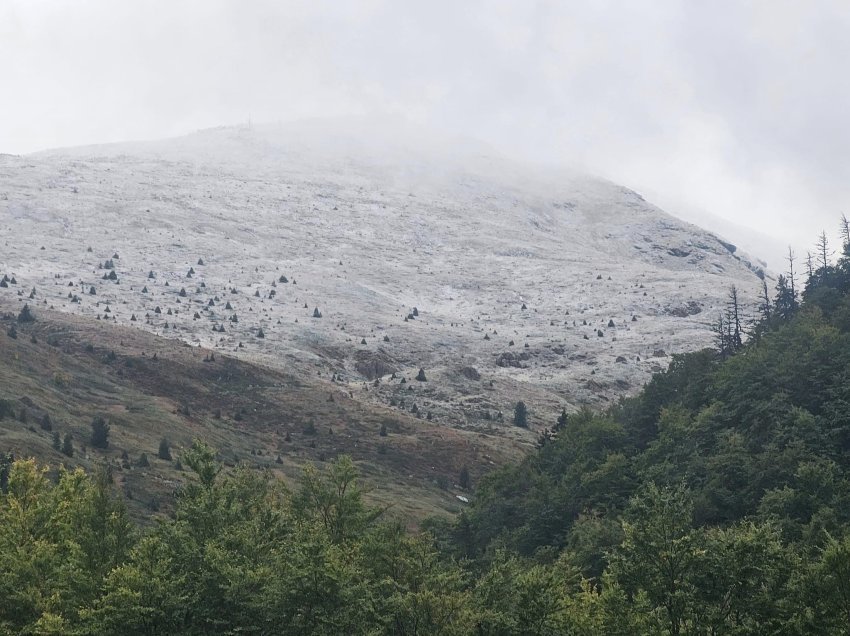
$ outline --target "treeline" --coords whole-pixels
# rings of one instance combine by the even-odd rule
[[[113,496],[110,475],[61,471],[55,484],[32,459],[6,464],[0,519],[0,633],[42,634],[387,634],[466,633],[473,615],[471,579],[459,566],[441,562],[429,539],[410,535],[399,525],[379,520],[380,514],[363,503],[352,462],[343,457],[323,472],[307,469],[297,489],[291,491],[264,472],[242,468],[223,474],[212,450],[198,442],[182,459],[193,475],[180,493],[174,516],[145,533],[131,525],[120,499]]]
[[[411,533],[364,504],[353,464],[343,457],[321,471],[310,468],[292,490],[265,472],[243,468],[223,473],[213,450],[199,443],[180,459],[191,475],[178,494],[175,514],[144,531],[131,525],[107,473],[60,472],[56,480],[32,461],[0,461],[0,632],[50,634],[542,634],[653,634],[664,635],[847,634],[850,630],[850,274],[850,234],[840,258],[832,263],[827,245],[804,283],[784,274],[774,297],[765,294],[758,323],[742,328],[734,347],[676,356],[668,370],[655,376],[640,394],[603,413],[562,414],[525,461],[496,470],[477,484],[470,506],[454,520],[431,520],[422,533]]]
[[[540,546],[530,558],[509,547],[509,539],[471,560],[442,555],[430,535],[412,535],[363,504],[352,463],[343,457],[323,472],[306,471],[297,490],[290,491],[266,473],[242,468],[224,475],[209,448],[197,445],[184,458],[193,475],[181,493],[174,517],[144,533],[131,525],[106,473],[61,472],[56,484],[31,460],[9,464],[0,514],[0,632],[22,634],[578,634],[686,634],[846,633],[850,584],[850,542],[825,535],[820,551],[807,552],[788,543],[779,524],[767,521],[742,521],[722,526],[693,526],[694,504],[685,487],[643,487],[631,499],[617,529],[606,530],[606,516],[585,517],[580,534],[566,549]],[[588,577],[578,556],[608,533],[617,536],[616,546],[605,552],[602,575]]]
[[[744,323],[737,292],[730,293],[730,304],[718,333],[718,347],[675,357],[667,371],[656,375],[640,394],[602,413],[581,412],[561,419],[540,438],[540,449],[520,463],[496,470],[478,485],[473,503],[455,524],[434,524],[440,545],[456,557],[484,563],[503,550],[537,562],[551,554],[577,568],[601,598],[618,597],[621,615],[633,633],[697,634],[850,633],[850,228],[842,221],[843,251],[835,262],[825,234],[819,238],[817,254],[806,259],[806,281],[800,284],[790,253],[788,272],[779,277],[775,295],[763,294],[754,323]],[[621,633],[615,623],[604,623],[603,633]]]

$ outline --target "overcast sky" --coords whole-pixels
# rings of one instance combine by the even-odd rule
[[[172,136],[211,126],[253,121],[286,121],[310,116],[393,113],[430,127],[475,136],[511,156],[550,163],[578,164],[633,188],[672,211],[708,212],[804,248],[822,227],[836,235],[840,212],[850,210],[850,0],[644,0],[535,2],[531,0],[75,0],[0,0],[0,152],[24,153],[50,147]]]

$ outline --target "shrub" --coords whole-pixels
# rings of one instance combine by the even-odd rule
[[[162,438],[159,445],[158,454],[158,458],[164,460],[171,460],[172,458],[170,451],[170,446],[167,438]]]
[[[526,404],[522,401],[518,401],[515,406],[514,413],[514,419],[513,421],[515,426],[523,428],[528,428],[528,423],[527,418],[528,414]]]
[[[92,420],[91,425],[92,432],[91,433],[90,442],[93,447],[104,449],[108,448],[108,443],[109,425],[103,417],[97,416]]]
[[[21,309],[21,313],[18,314],[18,322],[35,322],[35,317],[32,312],[29,305],[24,305],[23,309]]]
[[[467,466],[463,466],[459,474],[458,481],[459,486],[464,489],[468,489],[471,485],[469,471]]]
[[[61,452],[68,457],[72,457],[74,453],[73,438],[71,433],[66,433],[64,437],[61,449]]]

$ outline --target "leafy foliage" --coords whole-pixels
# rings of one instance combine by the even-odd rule
[[[520,463],[498,469],[480,481],[473,504],[451,528],[436,527],[439,542],[455,553],[488,562],[496,551],[505,550],[537,560],[556,553],[598,586],[599,629],[617,631],[605,607],[617,607],[631,632],[672,633],[843,633],[850,625],[850,606],[844,605],[850,516],[850,245],[846,244],[843,257],[833,266],[824,248],[798,303],[792,272],[780,279],[773,303],[765,292],[760,321],[751,329],[749,342],[743,342],[737,292],[730,293],[729,331],[719,343],[720,352],[709,349],[675,357],[667,371],[656,375],[638,396],[623,401],[604,413],[581,412],[563,417],[545,434],[537,451]]]

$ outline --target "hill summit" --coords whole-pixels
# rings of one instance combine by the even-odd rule
[[[710,326],[726,303],[729,287],[738,286],[744,299],[755,299],[764,273],[730,243],[667,214],[628,188],[584,174],[512,162],[479,143],[437,135],[398,123],[377,128],[370,123],[315,120],[297,125],[217,128],[174,139],[55,150],[24,156],[0,156],[0,268],[18,283],[0,291],[6,301],[100,318],[317,377],[328,377],[351,394],[461,426],[487,429],[520,398],[537,406],[528,413],[532,429],[541,413],[606,401],[639,388],[674,353],[701,347],[711,340]],[[412,381],[423,368],[427,381]]]

